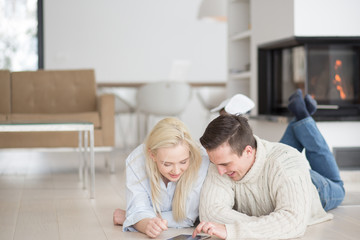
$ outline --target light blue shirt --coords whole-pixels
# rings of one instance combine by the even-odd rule
[[[153,218],[157,216],[153,208],[153,204],[151,198],[151,191],[149,179],[146,173],[145,164],[144,143],[135,149],[128,157],[126,160],[126,194],[127,202],[126,219],[123,225],[123,231],[137,231],[132,225],[145,218]],[[199,205],[200,193],[209,165],[209,158],[204,148],[201,148],[202,162],[198,174],[198,179],[189,193],[186,204],[186,219],[180,222],[176,222],[173,217],[172,210],[172,202],[177,182],[169,182],[167,188],[162,180],[161,182],[161,204],[160,206],[162,218],[168,220],[168,227],[177,228],[190,227],[194,226],[194,223],[199,214]]]

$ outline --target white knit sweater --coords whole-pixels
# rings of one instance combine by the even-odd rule
[[[257,149],[255,163],[245,176],[240,181],[233,181],[226,175],[220,176],[214,164],[210,165],[207,177],[202,189],[200,204],[200,220],[222,223],[226,225],[227,239],[243,239],[250,238],[283,239],[299,237],[303,235],[307,226],[313,224],[332,219],[332,215],[325,212],[322,208],[318,193],[311,180],[308,162],[303,155],[295,149],[280,143],[274,143],[263,140],[255,136],[257,143]]]

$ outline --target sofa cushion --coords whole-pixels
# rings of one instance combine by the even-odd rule
[[[11,107],[12,113],[72,113],[96,111],[96,88],[94,70],[61,70],[53,71],[47,70],[44,71],[13,72],[11,75]]]
[[[1,113],[3,114],[10,113],[10,72],[7,70],[0,70],[0,115]]]
[[[100,117],[98,112],[83,112],[83,113],[61,114],[19,114],[21,113],[15,114],[11,114],[10,118],[9,120],[13,122],[49,122],[53,123],[60,122],[91,122],[94,124],[94,128],[100,128],[101,124],[100,123]]]

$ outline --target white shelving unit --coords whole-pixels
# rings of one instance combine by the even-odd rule
[[[241,93],[250,96],[251,63],[251,55],[250,51],[252,30],[251,32],[251,18],[250,14],[251,0],[228,0],[228,76],[227,93],[228,97],[237,93]]]

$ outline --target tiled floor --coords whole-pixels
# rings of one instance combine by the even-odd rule
[[[117,158],[116,173],[110,174],[104,163],[104,153],[96,153],[96,199],[90,201],[88,191],[82,189],[82,185],[78,178],[78,157],[76,153],[68,152],[43,152],[23,150],[19,151],[11,150],[0,150],[0,240],[12,239],[19,240],[49,240],[53,239],[66,240],[79,240],[84,239],[88,240],[117,239],[149,239],[143,235],[136,233],[122,233],[121,227],[112,225],[112,215],[114,208],[125,208],[124,175],[124,162],[126,155],[118,151],[114,152],[111,157]],[[345,181],[347,195],[342,207],[334,210],[335,219],[325,223],[309,227],[303,239],[360,239],[360,185],[360,171],[345,171],[341,173]],[[162,235],[163,240],[181,233],[191,233],[192,229],[179,230],[171,229]]]

